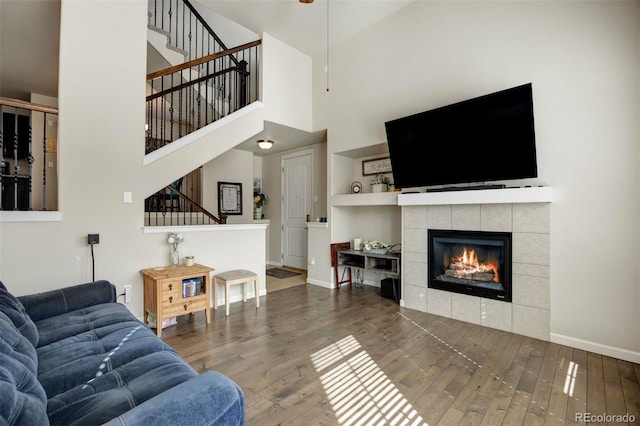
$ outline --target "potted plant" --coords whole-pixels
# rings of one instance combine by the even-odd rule
[[[254,192],[254,220],[258,220],[262,219],[262,209],[264,205],[268,202],[268,195],[267,197],[264,193],[258,192]]]
[[[382,242],[373,240],[366,240],[368,241],[361,242],[360,245],[365,252],[377,254],[386,254],[389,248],[389,244]]]
[[[382,192],[386,192],[387,190],[387,186],[389,182],[389,178],[386,175],[382,174],[377,174],[372,178],[371,182],[372,188],[372,192],[377,193]]]

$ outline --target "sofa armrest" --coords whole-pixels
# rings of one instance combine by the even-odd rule
[[[109,282],[104,280],[77,285],[35,294],[18,297],[20,301],[33,321],[37,321],[87,307],[99,304],[116,302],[116,290],[114,285]]]
[[[124,425],[139,425],[172,426],[180,424],[191,425],[244,425],[244,395],[238,385],[222,374],[212,371],[208,371],[190,379],[146,401],[105,424],[109,426]]]

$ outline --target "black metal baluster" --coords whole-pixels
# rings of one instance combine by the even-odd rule
[[[5,168],[5,164],[4,160],[0,160],[1,161],[0,166],[0,211],[4,209],[4,174],[9,172]],[[3,140],[4,136],[3,132],[4,118],[3,106],[0,104],[0,153],[4,159],[4,144]]]
[[[46,144],[47,136],[47,114],[45,111],[43,119],[43,132],[42,159],[43,157],[42,166],[43,175],[42,204],[42,210],[45,211],[47,210],[47,157],[47,148]]]

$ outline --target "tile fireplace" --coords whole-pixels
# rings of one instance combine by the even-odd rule
[[[511,232],[492,232],[456,230],[428,229],[428,260],[429,270],[428,287],[435,289],[510,302],[512,298],[511,273]]]
[[[398,196],[398,204],[402,206],[402,293],[401,306],[408,308],[545,340],[550,340],[551,281],[550,250],[550,220],[552,192],[549,188],[512,188],[492,190],[460,191],[453,193],[430,193],[402,194]],[[444,238],[439,251],[454,249],[456,245],[450,241],[451,235],[458,237],[458,231],[464,231],[476,247],[467,246],[467,261],[464,262],[464,243],[460,254],[450,254],[448,258],[463,257],[463,264],[476,257],[485,265],[471,281],[466,281],[463,289],[484,293],[480,295],[444,290],[433,286],[446,283],[432,281],[430,276],[446,274],[455,277],[458,266],[444,268],[444,254],[430,262],[429,233],[447,231],[439,236]],[[484,250],[492,251],[497,245],[511,258],[503,260],[507,266],[489,267],[489,257],[501,257],[494,254],[488,255]],[[485,287],[502,291],[495,280],[491,281],[491,273],[496,275],[506,294],[504,299],[487,293]],[[430,271],[438,261],[440,272],[436,274]],[[501,235],[510,234],[510,240],[501,241]],[[484,234],[491,236],[489,240],[477,237]],[[489,279],[485,283],[476,278]],[[504,279],[510,275],[510,282]],[[507,302],[509,291],[511,301]]]

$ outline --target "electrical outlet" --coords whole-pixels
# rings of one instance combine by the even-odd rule
[[[99,234],[88,234],[88,244],[91,245],[95,244],[99,244]]]
[[[125,301],[125,303],[130,303],[131,301],[131,294],[132,286],[130,285],[125,285],[123,286],[125,297],[124,295]]]

